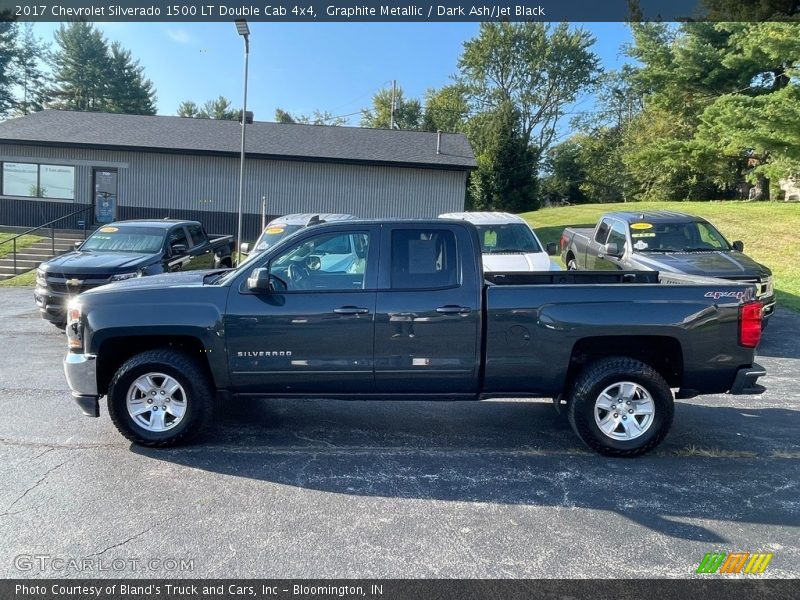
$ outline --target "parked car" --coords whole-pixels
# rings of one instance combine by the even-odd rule
[[[743,244],[740,240],[731,243],[710,223],[701,217],[670,211],[636,212],[609,212],[602,217],[595,228],[566,228],[561,237],[561,255],[568,269],[605,270],[649,270],[707,276],[756,284],[756,298],[764,304],[764,317],[769,319],[775,308],[774,282],[771,270],[743,253]]]
[[[482,250],[483,268],[485,272],[515,272],[560,270],[559,266],[551,260],[535,233],[525,220],[517,215],[501,212],[457,212],[438,215],[442,218],[463,220],[473,224],[477,228]]]
[[[243,244],[241,250],[242,254],[252,257],[257,255],[272,247],[290,235],[307,227],[327,222],[334,222],[346,220],[354,220],[358,218],[349,214],[325,213],[299,213],[282,216],[270,221],[254,244]]]
[[[37,269],[34,299],[43,318],[62,328],[66,325],[66,306],[69,298],[89,289],[127,279],[189,269],[231,268],[232,236],[210,236],[199,222],[176,220],[133,220],[117,222],[100,227],[85,241],[76,243],[75,250],[42,263]]]
[[[99,416],[99,397],[108,396],[108,412],[121,434],[145,446],[169,446],[196,432],[211,419],[213,404],[230,398],[313,397],[352,399],[451,400],[543,396],[568,399],[567,411],[575,432],[590,447],[606,455],[634,456],[656,447],[666,435],[673,419],[673,387],[681,399],[704,393],[760,394],[764,389],[756,380],[766,372],[752,361],[761,333],[762,304],[753,300],[754,285],[692,276],[646,272],[555,272],[483,274],[481,264],[481,244],[474,226],[453,220],[352,221],[323,224],[306,230],[233,270],[133,279],[87,291],[70,304],[64,369],[74,398],[87,416]],[[331,271],[321,260],[318,249],[348,242],[356,237],[363,268]]]

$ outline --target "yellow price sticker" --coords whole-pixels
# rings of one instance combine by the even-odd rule
[[[630,228],[636,230],[645,230],[650,229],[652,228],[652,224],[648,223],[634,223],[630,225]]]
[[[99,230],[99,231],[105,233],[113,233],[118,231],[118,228],[114,227],[104,227]]]

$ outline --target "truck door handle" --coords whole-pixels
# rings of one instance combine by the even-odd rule
[[[471,313],[471,308],[467,307],[452,305],[447,305],[436,308],[436,312],[444,314],[458,314],[465,315]]]
[[[366,308],[362,308],[353,306],[342,306],[344,307],[335,308],[333,311],[334,313],[344,315],[351,315],[368,314],[370,309]]]

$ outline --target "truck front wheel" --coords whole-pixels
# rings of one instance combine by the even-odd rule
[[[126,361],[114,375],[108,391],[108,406],[110,417],[117,428],[126,438],[140,445],[161,447],[173,445],[200,431],[210,418],[213,406],[213,388],[205,371],[187,354],[171,350],[164,349],[143,352]]]
[[[673,420],[674,402],[671,390],[662,376],[650,366],[637,360],[624,357],[598,359],[585,368],[575,381],[568,407],[568,418],[575,432],[587,446],[603,455],[618,457],[632,457],[641,455],[658,446],[668,433]]]

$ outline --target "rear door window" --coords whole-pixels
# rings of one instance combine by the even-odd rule
[[[603,219],[597,228],[594,239],[597,243],[601,244],[605,243],[610,229],[608,220]]]
[[[192,245],[193,247],[198,246],[204,244],[207,240],[205,233],[203,229],[200,225],[190,225],[188,228],[190,239],[191,237]]]
[[[397,229],[392,232],[391,285],[391,289],[421,289],[454,287],[458,285],[458,269],[455,234],[451,231],[440,229]]]

